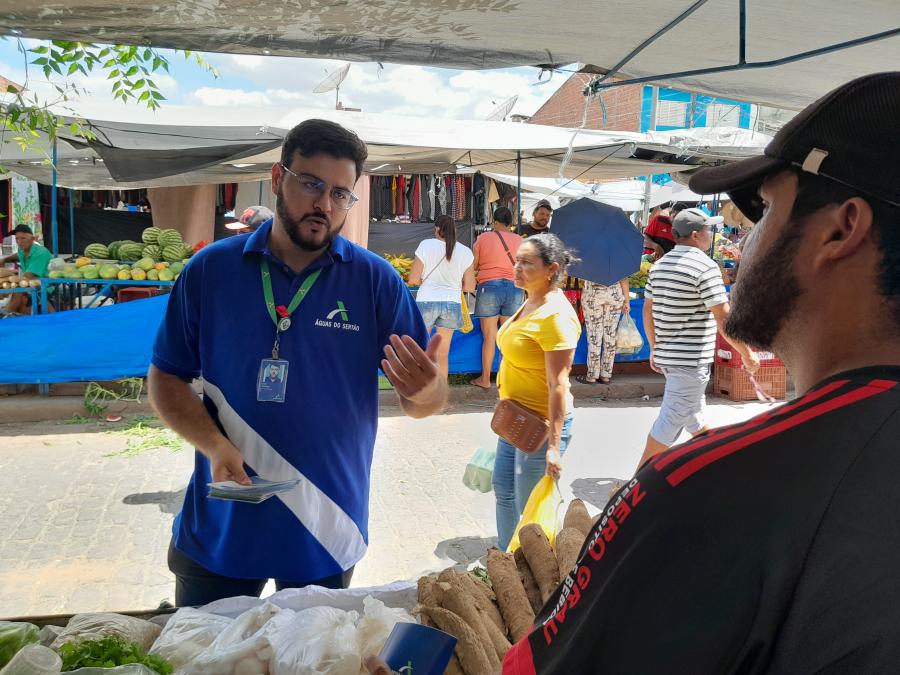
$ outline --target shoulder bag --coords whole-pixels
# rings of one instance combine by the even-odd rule
[[[499,436],[524,453],[531,454],[541,449],[549,438],[549,421],[538,413],[510,399],[500,399],[497,404],[491,422],[491,429]]]

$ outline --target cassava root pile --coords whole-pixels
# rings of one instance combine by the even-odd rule
[[[533,524],[522,527],[519,533],[521,548],[511,555],[493,548],[488,551],[487,564],[490,586],[471,573],[451,568],[443,571],[437,577],[427,576],[419,580],[417,613],[422,623],[438,628],[456,637],[458,641],[453,659],[445,672],[446,675],[493,675],[500,672],[502,662],[512,643],[519,641],[530,632],[537,614],[559,585],[574,568],[585,539],[591,530],[592,523],[582,500],[574,500],[569,507],[564,520],[564,527],[557,535],[554,549],[540,526]]]

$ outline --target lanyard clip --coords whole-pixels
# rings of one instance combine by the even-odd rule
[[[277,361],[279,357],[280,341],[280,334],[276,332],[276,335],[272,350],[272,359]]]

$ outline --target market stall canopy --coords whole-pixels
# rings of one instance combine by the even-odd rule
[[[712,95],[798,109],[838,85],[860,75],[885,69],[900,61],[900,25],[900,9],[895,0],[820,0],[815,3],[774,0],[725,0],[617,2],[598,0],[570,3],[548,3],[543,0],[468,0],[441,4],[428,0],[305,2],[298,0],[175,0],[162,6],[155,0],[50,0],[44,3],[0,0],[0,32],[38,38],[147,45],[205,51],[387,62],[470,69],[522,66],[558,67],[570,63],[588,64],[591,72],[606,73],[621,63],[620,76],[658,79],[665,74],[681,74],[665,81]],[[824,50],[853,41],[854,46],[771,67],[753,67],[815,50]],[[714,71],[742,62],[741,70]],[[880,34],[888,36],[878,41],[864,40]]]
[[[673,136],[572,129],[515,123],[404,117],[384,114],[296,109],[273,121],[270,113],[260,107],[257,126],[245,125],[250,115],[245,109],[234,113],[244,124],[230,125],[229,111],[218,111],[215,126],[193,126],[182,124],[138,124],[114,121],[88,120],[87,124],[97,138],[89,141],[66,132],[58,146],[58,185],[76,188],[131,188],[253,181],[268,178],[273,163],[280,160],[280,145],[288,129],[308,118],[328,118],[356,131],[370,148],[365,170],[371,174],[427,173],[456,172],[460,167],[515,176],[519,161],[523,177],[563,176],[594,181],[688,170],[701,165],[756,155],[769,138],[758,133],[750,146],[734,145],[748,141],[742,135],[721,131],[712,139],[698,133]],[[0,144],[0,164],[17,173],[45,183],[51,182],[50,147],[45,140],[36,151],[23,151],[13,143]],[[160,118],[182,120],[185,116],[177,111]]]

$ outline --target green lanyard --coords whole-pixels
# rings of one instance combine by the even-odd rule
[[[260,265],[263,289],[266,305],[270,316],[276,328],[275,342],[272,351],[273,359],[278,359],[280,334],[288,330],[291,324],[290,318],[317,280],[322,270],[316,270],[305,279],[287,307],[287,316],[279,318],[277,314],[268,262],[265,257],[261,257]]]

